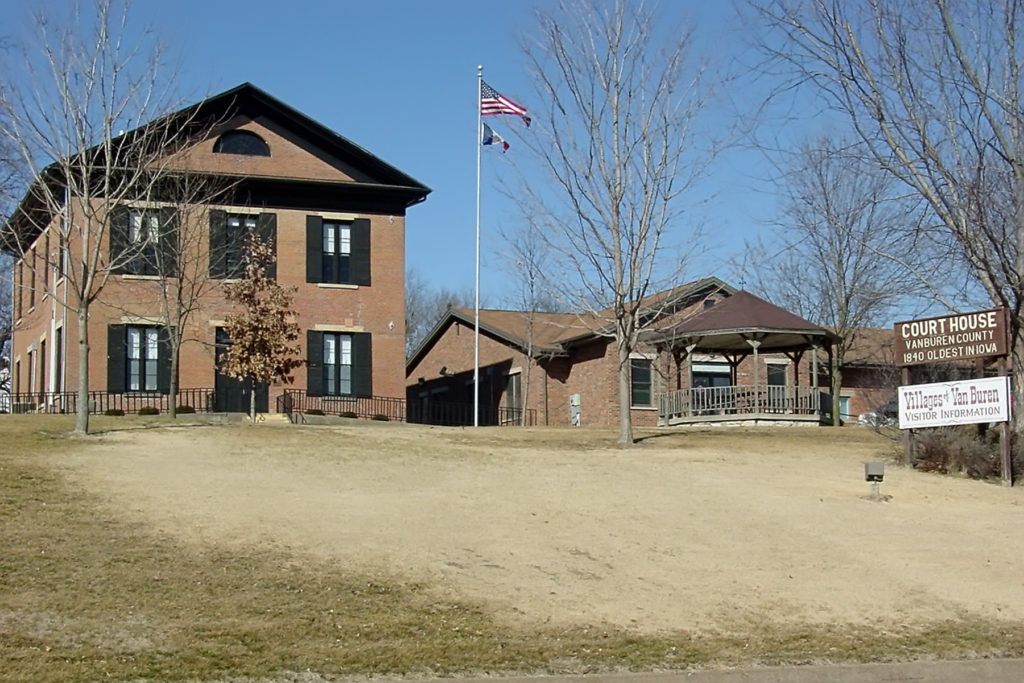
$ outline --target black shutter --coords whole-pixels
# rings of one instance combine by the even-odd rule
[[[175,328],[171,327],[160,327],[158,331],[157,387],[158,391],[163,394],[168,394],[170,390],[171,357],[172,353],[171,335],[174,334]]]
[[[165,207],[160,210],[160,229],[159,242],[161,265],[159,274],[165,277],[178,277],[179,234],[177,212],[173,207]]]
[[[324,396],[323,342],[323,332],[307,330],[307,396]]]
[[[107,354],[107,392],[114,394],[124,393],[125,389],[126,363],[126,325],[108,325]]]
[[[317,283],[322,282],[323,272],[323,219],[318,216],[307,216],[306,221],[306,282]]]
[[[372,397],[372,360],[371,333],[352,333],[352,391],[355,396],[364,397]]]
[[[111,209],[109,243],[109,263],[117,266],[110,271],[116,273],[124,273],[129,271],[126,255],[129,243],[129,210],[126,206],[117,205]]]
[[[212,209],[209,212],[210,223],[209,244],[209,270],[211,278],[220,279],[226,278],[226,212],[222,210]]]
[[[350,276],[351,284],[367,286],[371,284],[370,277],[371,273],[370,252],[370,221],[366,219],[357,219],[352,222],[351,229]]]
[[[270,245],[272,254],[272,259],[266,269],[265,274],[268,279],[276,279],[277,252],[276,229],[276,215],[271,213],[261,213],[257,219],[256,232],[261,241]]]

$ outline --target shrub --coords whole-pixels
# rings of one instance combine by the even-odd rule
[[[303,411],[308,415],[321,416],[325,414],[323,410],[314,408]]]
[[[143,406],[138,410],[138,415],[143,416],[148,416],[159,415],[160,411],[157,407],[153,406]]]
[[[125,414],[124,410],[115,408],[106,409],[103,414],[106,416],[124,416]]]
[[[389,421],[390,419],[387,415],[381,414],[375,414],[371,419],[375,421]]]
[[[196,413],[195,407],[188,405],[180,405],[176,407],[176,414],[192,414]]]
[[[344,411],[339,414],[340,417],[351,418],[357,418],[358,416],[355,412],[351,411]]]
[[[989,430],[983,435],[979,435],[974,425],[948,429],[937,429],[920,432],[915,439],[915,448],[914,467],[923,471],[932,471],[942,473],[959,473],[975,479],[985,479],[998,476],[1000,470],[998,436],[999,430]]]

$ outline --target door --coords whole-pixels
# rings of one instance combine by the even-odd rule
[[[217,327],[216,332],[215,359],[216,363],[215,386],[215,402],[214,411],[219,412],[249,412],[252,379],[241,380],[224,374],[220,371],[221,361],[232,343],[226,329]],[[256,410],[259,414],[268,412],[268,385],[264,383],[258,383],[256,389]]]
[[[767,363],[767,375],[768,395],[767,408],[769,412],[783,412],[787,410],[787,365],[776,363]]]

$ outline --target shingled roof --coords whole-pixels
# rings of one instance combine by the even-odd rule
[[[727,352],[750,352],[749,340],[759,340],[761,352],[795,350],[807,347],[812,339],[828,346],[839,338],[831,331],[764,300],[746,291],[740,290],[698,314],[675,325],[650,332],[644,337],[651,343],[684,344],[696,344],[700,350]]]

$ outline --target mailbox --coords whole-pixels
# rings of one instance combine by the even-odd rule
[[[869,462],[865,464],[865,480],[869,482],[880,482],[883,480],[884,472],[884,463],[880,462]]]

